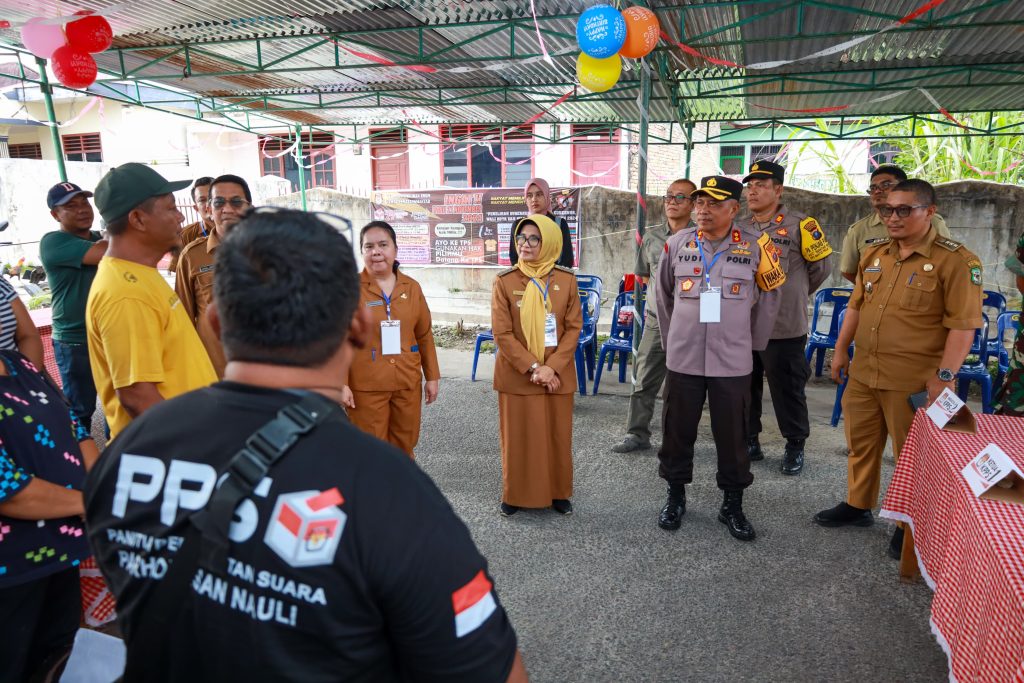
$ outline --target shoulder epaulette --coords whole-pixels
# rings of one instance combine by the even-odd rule
[[[508,274],[518,270],[517,266],[513,266],[501,271],[497,274],[497,278]]]
[[[553,268],[570,274],[575,275],[575,271],[571,268],[563,266],[556,264]]]
[[[948,238],[941,237],[937,237],[934,243],[950,251],[956,251],[961,248],[963,244]]]
[[[878,237],[865,240],[865,244],[869,246],[873,246],[883,244],[887,244],[891,242],[891,237]]]
[[[186,244],[179,254],[179,261],[180,258],[194,249],[198,248],[197,245],[205,245],[208,239],[208,236],[201,236],[187,245]]]

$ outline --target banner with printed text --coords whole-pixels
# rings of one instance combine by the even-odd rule
[[[371,219],[387,221],[396,231],[399,261],[405,266],[483,266],[506,267],[510,264],[508,253],[511,232],[516,222],[527,214],[522,188],[467,189],[384,191],[375,191],[371,204]],[[564,218],[569,226],[575,258],[578,264],[580,249],[579,212],[580,188],[552,188],[551,212],[558,218]]]

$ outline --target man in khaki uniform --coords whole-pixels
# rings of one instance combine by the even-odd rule
[[[239,222],[251,206],[251,194],[245,179],[232,175],[222,175],[212,181],[210,188],[210,210],[214,223],[214,228],[207,236],[196,239],[182,251],[178,262],[175,288],[185,310],[196,329],[219,378],[223,378],[226,361],[220,341],[210,324],[205,313],[213,298],[214,267],[215,251],[233,226]]]
[[[843,242],[840,263],[840,268],[843,278],[854,283],[858,266],[865,248],[874,240],[888,238],[888,234],[885,223],[878,213],[878,208],[886,205],[888,192],[900,182],[907,180],[907,174],[898,166],[886,164],[875,169],[871,176],[871,182],[868,191],[873,210],[871,214],[859,220],[850,226]],[[932,216],[931,225],[940,237],[950,238],[951,236],[943,218],[937,213]]]
[[[751,404],[746,446],[751,460],[762,460],[764,456],[758,438],[761,428],[764,377],[767,376],[778,426],[786,444],[780,471],[786,475],[798,475],[804,466],[804,445],[810,430],[805,388],[810,375],[810,367],[805,355],[808,330],[808,298],[827,278],[831,270],[830,259],[831,249],[818,222],[807,215],[787,208],[781,203],[785,168],[769,160],[753,162],[744,181],[750,215],[738,223],[757,234],[768,235],[780,252],[780,259],[787,280],[780,290],[781,303],[767,347],[754,353],[751,381]]]
[[[650,226],[645,230],[634,268],[635,275],[644,279],[647,285],[644,329],[637,349],[632,387],[627,418],[627,433],[623,441],[612,447],[613,452],[623,453],[650,448],[650,423],[653,415],[656,397],[664,381],[666,371],[664,350],[661,345],[660,328],[658,324],[656,298],[656,278],[651,277],[652,273],[656,273],[666,242],[670,236],[691,225],[693,202],[691,195],[696,189],[696,185],[688,179],[679,179],[670,184],[666,192],[665,201],[666,224]]]
[[[191,190],[194,208],[200,216],[199,220],[184,227],[181,232],[181,238],[182,250],[199,237],[206,237],[212,231],[214,226],[209,212],[210,186],[214,179],[213,177],[205,176],[195,181]],[[177,271],[177,264],[180,257],[180,249],[172,252],[172,257],[168,267],[168,273],[174,275]]]
[[[743,491],[753,482],[745,439],[749,407],[752,352],[766,346],[779,303],[776,290],[786,281],[777,250],[769,238],[735,225],[743,184],[724,176],[708,176],[694,193],[697,228],[683,229],[668,240],[658,269],[657,306],[667,370],[662,445],[659,451],[659,473],[669,484],[667,501],[659,516],[659,527],[670,530],[678,529],[685,510],[685,485],[692,481],[694,446],[706,396],[710,402],[711,425],[718,457],[717,484],[725,492],[718,518],[738,540],[754,540],[755,532],[742,510]]]
[[[915,179],[902,182],[889,191],[887,204],[878,210],[885,219],[891,237],[877,240],[865,250],[832,361],[832,378],[839,383],[849,368],[849,382],[842,400],[849,451],[847,500],[814,516],[820,526],[870,526],[880,487],[881,461],[887,437],[892,437],[894,455],[898,458],[915,413],[907,397],[926,390],[929,404],[946,388],[953,389],[955,376],[971,346],[975,330],[982,326],[982,273],[980,260],[958,242],[939,236],[930,223],[936,209],[934,189],[927,182]],[[890,546],[892,555],[902,547],[902,530],[897,531]],[[848,350],[851,341],[857,345],[852,367]]]

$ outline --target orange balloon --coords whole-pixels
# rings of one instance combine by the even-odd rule
[[[660,25],[656,15],[649,9],[637,6],[631,6],[621,12],[626,24],[626,39],[619,52],[621,56],[634,59],[642,58],[651,52],[657,44],[660,34]]]

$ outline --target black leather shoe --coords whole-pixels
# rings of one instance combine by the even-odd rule
[[[562,515],[571,515],[573,511],[573,507],[569,499],[554,499],[551,506],[553,510]]]
[[[894,532],[887,550],[887,554],[893,559],[900,560],[902,556],[902,551],[904,539],[904,528],[900,527],[897,527]]]
[[[750,461],[760,461],[764,459],[764,455],[758,438],[756,435],[747,439],[747,450]]]
[[[502,502],[500,505],[499,510],[500,514],[505,517],[509,517],[513,515],[519,511],[519,507],[515,506]]]
[[[788,443],[785,449],[783,460],[781,466],[781,472],[785,475],[798,475],[802,471],[804,464],[804,450],[802,444]]]
[[[680,528],[681,524],[681,518],[685,513],[685,489],[681,487],[677,489],[670,487],[668,490],[668,496],[666,502],[659,515],[658,524],[662,529],[671,530],[676,530]]]
[[[719,512],[718,519],[727,526],[731,535],[735,538],[742,541],[752,541],[756,536],[756,532],[746,517],[742,509],[743,490],[738,491],[725,491],[723,502]]]
[[[832,508],[817,513],[814,517],[814,521],[818,524],[825,527],[859,526],[866,527],[873,525],[874,519],[870,509],[861,509],[848,505],[845,501]]]

